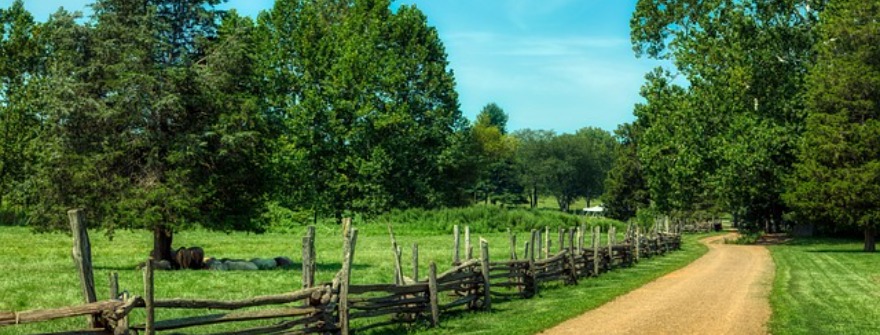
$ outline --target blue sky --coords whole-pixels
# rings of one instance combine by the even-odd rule
[[[426,14],[431,25],[437,28],[446,47],[451,68],[455,73],[462,111],[471,121],[484,105],[494,101],[509,114],[508,129],[513,130],[528,128],[572,132],[589,125],[612,131],[620,123],[633,121],[632,106],[641,100],[638,93],[645,74],[653,67],[670,64],[646,59],[637,59],[632,52],[629,36],[629,22],[636,0],[399,0],[395,4],[414,4]],[[61,5],[70,10],[85,10],[90,0],[25,0],[25,7],[39,20],[44,20]],[[242,14],[255,16],[260,10],[270,8],[275,0],[230,0],[221,7],[235,8]],[[0,7],[8,7],[12,0],[0,0]]]

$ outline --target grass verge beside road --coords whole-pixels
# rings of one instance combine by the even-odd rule
[[[770,323],[770,331],[775,334],[876,334],[880,329],[880,253],[862,253],[862,241],[834,239],[797,239],[787,244],[769,247],[776,266],[776,273],[771,296],[771,305],[773,312]]]
[[[692,262],[707,252],[708,248],[696,241],[710,234],[684,235],[682,250],[642,261],[631,268],[619,269],[603,274],[599,277],[582,279],[577,286],[549,286],[539,292],[539,296],[526,300],[516,300],[492,304],[493,312],[463,313],[453,318],[441,319],[441,327],[428,329],[416,333],[419,334],[531,334],[539,332],[599,306]],[[393,330],[379,334],[394,334]]]
[[[689,235],[684,238],[684,250],[641,262],[632,268],[616,270],[596,278],[583,279],[578,286],[546,287],[533,299],[493,303],[493,312],[462,313],[441,318],[442,328],[415,330],[428,334],[490,333],[534,333],[599,305],[689,263],[704,253],[707,248],[696,242],[699,236]],[[33,234],[23,227],[0,227],[0,310],[20,311],[82,304],[79,282],[70,258],[71,236],[63,233]],[[299,264],[295,268],[254,272],[244,271],[161,271],[156,274],[156,298],[179,298],[235,299],[294,291],[301,287]],[[108,273],[119,272],[120,288],[139,295],[144,291],[141,272],[135,269],[138,263],[144,261],[152,245],[149,231],[118,231],[111,242],[97,231],[91,231],[92,252],[98,298],[107,299]],[[300,241],[306,230],[302,226],[301,231],[263,234],[225,233],[194,230],[175,234],[174,246],[201,246],[209,257],[243,258],[286,256],[298,261],[301,253]],[[393,260],[386,225],[366,225],[361,228],[353,270],[353,281],[357,284],[393,282]],[[434,260],[441,270],[448,269],[452,256],[452,231],[423,229],[416,225],[394,225],[398,241],[403,247],[405,260],[409,259],[409,246],[418,241],[420,248],[420,273],[425,274],[429,263]],[[340,268],[342,240],[337,225],[319,225],[317,229],[316,247],[318,264],[317,281],[328,282]],[[76,318],[29,325],[0,327],[0,334],[27,334],[68,330],[82,328],[85,320]],[[471,228],[473,241],[480,235],[490,241],[491,259],[506,259],[509,251],[507,233],[491,229],[482,230]],[[205,314],[205,311],[163,311],[157,317],[164,319]],[[209,326],[192,330],[209,333],[227,329]],[[401,329],[384,329],[377,333],[399,333]],[[143,315],[134,314],[134,323],[142,322]],[[407,261],[404,272],[411,272]],[[520,239],[525,236],[524,231],[518,231]]]

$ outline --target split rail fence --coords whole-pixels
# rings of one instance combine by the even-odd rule
[[[404,276],[401,255],[401,250],[389,226],[395,265],[395,282],[390,284],[353,285],[350,281],[358,233],[349,220],[344,221],[343,234],[344,240],[342,268],[329,283],[315,284],[315,229],[311,226],[303,238],[302,289],[294,292],[254,297],[240,300],[154,299],[153,261],[147,261],[143,270],[144,290],[142,297],[119,291],[116,273],[111,274],[109,291],[111,299],[96,302],[89,242],[81,211],[71,210],[69,215],[74,238],[73,257],[78,266],[86,304],[77,306],[18,312],[0,312],[0,326],[40,322],[62,318],[87,316],[87,329],[63,333],[90,334],[146,334],[222,323],[228,331],[220,334],[300,334],[329,333],[348,334],[372,328],[401,324],[425,323],[434,326],[439,324],[443,313],[491,309],[492,301],[534,298],[543,284],[551,282],[575,284],[583,278],[594,277],[614,268],[632,266],[641,259],[663,254],[681,248],[681,237],[678,231],[662,233],[655,228],[644,233],[637,227],[628,227],[623,241],[616,241],[615,227],[609,227],[605,245],[601,243],[602,232],[599,227],[591,227],[589,246],[585,244],[589,227],[583,226],[557,230],[555,240],[550,229],[532,230],[519,255],[516,235],[508,231],[510,240],[510,258],[493,262],[489,257],[489,242],[479,238],[479,256],[475,257],[468,226],[464,227],[464,256],[460,247],[461,237],[459,226],[454,227],[454,252],[451,269],[438,274],[436,263],[430,263],[427,276],[420,277],[418,270],[418,245],[413,245],[412,277]],[[215,311],[210,314],[166,320],[156,320],[157,309],[194,309]],[[143,310],[144,323],[130,323],[130,316],[134,310]],[[270,324],[242,326],[242,321],[278,320]],[[275,306],[268,309],[244,309],[257,306]]]

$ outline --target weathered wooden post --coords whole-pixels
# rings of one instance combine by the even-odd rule
[[[550,234],[549,227],[545,226],[544,235],[544,249],[543,247],[544,258],[549,258],[551,247],[551,241],[549,237]]]
[[[145,329],[144,331],[145,335],[151,335],[155,334],[154,324],[155,320],[154,293],[154,272],[153,274],[154,261],[152,257],[146,261],[143,274],[144,278],[144,291]]]
[[[510,228],[508,228],[508,232],[510,241],[510,258],[511,260],[515,260],[517,259],[516,246],[516,235],[512,232]]]
[[[637,263],[640,259],[640,251],[641,239],[640,226],[637,225],[635,228],[635,236],[634,240],[635,252],[635,260]]]
[[[127,313],[121,318],[123,319],[118,320],[116,325],[114,329],[114,335],[129,335],[129,315],[127,315],[131,313]],[[124,291],[121,297],[122,301],[128,302],[130,298],[129,292]]]
[[[470,261],[473,257],[473,250],[470,239],[470,234],[469,227],[467,224],[465,227],[465,251],[466,255],[465,259]]]
[[[579,255],[582,254],[584,246],[584,242],[585,226],[586,225],[582,224],[578,227],[577,232],[577,241],[578,246],[577,247],[577,251]]]
[[[71,256],[76,266],[81,285],[81,289],[84,297],[85,303],[92,303],[97,301],[94,280],[92,264],[90,242],[88,234],[86,221],[83,209],[72,209],[68,211],[68,216],[72,234],[73,244]],[[94,314],[87,317],[87,320],[89,328],[101,328],[104,326],[100,314]]]
[[[481,270],[484,283],[484,303],[482,307],[487,310],[491,310],[491,303],[490,280],[490,271],[488,242],[481,237],[479,240],[480,241],[481,255]]]
[[[395,284],[401,285],[404,283],[403,278],[402,265],[401,254],[401,250],[398,244],[394,235],[393,230],[389,223],[387,226],[390,237],[391,242],[392,252],[394,256],[395,266]]]
[[[339,326],[341,334],[346,335],[350,334],[349,323],[349,302],[348,295],[350,284],[350,279],[353,260],[355,252],[358,231],[355,227],[347,237],[344,242],[343,250],[344,254],[343,262],[341,272],[341,277],[339,290],[339,302],[338,304]]]
[[[600,242],[599,240],[601,232],[601,228],[598,226],[594,226],[592,236],[593,265],[593,272],[594,276],[598,276],[599,272],[599,261],[600,263],[599,254]]]
[[[530,258],[528,259],[535,259],[535,251],[536,237],[537,233],[535,229],[532,229],[531,232],[530,242],[529,253]]]
[[[429,301],[431,310],[432,326],[439,326],[439,305],[438,298],[437,271],[436,264],[432,261],[429,266],[428,284],[429,292]]]
[[[537,237],[536,241],[537,257],[538,259],[545,258],[547,257],[544,254],[544,249],[543,236],[544,238],[543,230],[539,229],[537,229]]]
[[[459,227],[458,225],[454,225],[453,229],[454,239],[453,262],[454,265],[460,264],[460,234]]]
[[[419,280],[419,252],[418,243],[413,243],[412,250],[412,259],[413,271],[413,275],[412,279],[416,282],[420,281]]]
[[[613,252],[614,236],[616,228],[613,225],[609,227],[608,234],[608,238],[607,242],[608,244],[607,248],[608,250],[608,254],[609,268],[612,268],[614,265],[614,254]]]
[[[564,239],[564,228],[558,228],[558,251],[561,252],[563,251],[565,246]]]
[[[113,272],[109,274],[109,295],[110,299],[116,300],[119,299],[118,273],[117,272]]]
[[[316,263],[315,256],[316,254],[314,245],[315,239],[315,226],[308,226],[307,229],[306,235],[302,240],[302,277],[303,275],[302,284],[303,288],[310,288],[314,286],[315,281]]]

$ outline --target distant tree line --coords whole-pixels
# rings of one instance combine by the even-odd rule
[[[859,229],[865,233],[865,251],[873,251],[880,210],[880,127],[880,5],[875,1],[841,0],[753,0],[747,1],[639,0],[631,20],[632,40],[637,55],[670,60],[675,64],[674,72],[658,69],[648,74],[641,93],[645,101],[635,107],[636,120],[616,131],[621,147],[606,186],[606,201],[611,214],[620,219],[630,218],[642,207],[673,215],[729,212],[744,226],[775,231],[796,223],[814,224],[827,230]],[[679,77],[689,84],[677,84]]]
[[[506,133],[507,116],[499,106],[490,103],[473,124],[462,116],[444,48],[435,28],[428,25],[425,15],[412,5],[392,8],[390,0],[277,0],[273,8],[253,19],[214,8],[221,0],[96,0],[89,17],[59,9],[44,22],[36,22],[20,0],[0,12],[0,208],[38,230],[65,229],[67,208],[86,207],[89,221],[111,233],[116,229],[147,229],[154,233],[153,257],[169,259],[174,232],[197,225],[213,229],[263,231],[278,218],[308,222],[358,213],[368,216],[399,208],[438,208],[485,202],[508,205],[522,203],[527,193],[534,208],[539,194],[554,194],[564,210],[577,197],[593,198],[602,193],[602,179],[610,166],[614,142],[607,132],[588,128],[571,135],[532,131]]]

